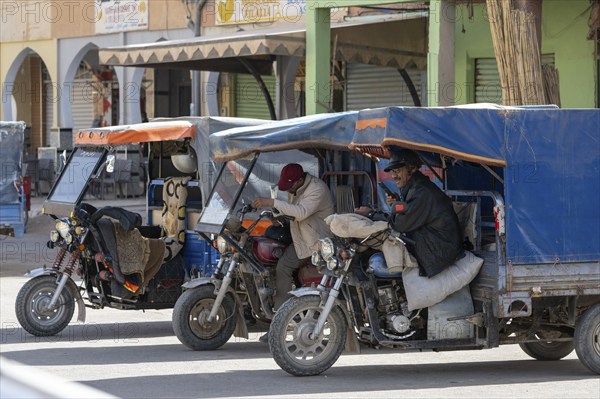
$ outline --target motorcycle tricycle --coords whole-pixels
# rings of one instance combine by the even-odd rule
[[[331,221],[332,237],[322,240],[313,260],[324,275],[318,287],[296,289],[275,315],[270,328],[269,343],[274,359],[283,370],[297,376],[316,375],[330,369],[344,349],[359,352],[362,345],[378,348],[429,350],[439,351],[494,348],[504,344],[518,344],[526,354],[538,360],[557,361],[575,350],[580,361],[592,372],[600,375],[600,219],[596,200],[599,196],[600,153],[596,150],[600,137],[600,110],[560,110],[553,107],[508,107],[479,105],[439,108],[412,108],[394,107],[360,111],[351,148],[374,157],[389,157],[390,145],[418,150],[440,185],[455,202],[455,210],[466,209],[466,217],[462,221],[465,243],[470,249],[452,265],[433,277],[419,277],[418,267],[408,267],[410,262],[394,263],[397,258],[386,253],[386,246],[412,244],[385,224],[372,230],[371,220],[362,220],[361,235],[350,229],[335,229],[332,224],[338,219],[352,219],[347,215],[336,215]]]
[[[291,242],[286,226],[290,220],[283,217],[274,209],[258,212],[249,205],[254,197],[284,196],[275,189],[281,168],[287,163],[295,162],[303,164],[305,170],[318,175],[319,167],[327,148],[345,148],[350,142],[357,113],[297,118],[254,127],[230,129],[210,136],[210,147],[214,162],[224,162],[195,229],[207,241],[214,242],[220,253],[220,260],[212,276],[191,280],[184,285],[185,290],[175,305],[173,313],[173,328],[180,341],[189,348],[196,350],[211,350],[223,346],[232,335],[248,338],[247,321],[270,322],[274,314],[273,305],[277,261]],[[315,268],[308,262],[299,269],[295,281],[295,287],[315,285],[321,279]],[[299,148],[307,149],[303,153]]]
[[[227,118],[189,118],[81,131],[76,134],[77,147],[73,150],[43,205],[43,213],[56,220],[47,245],[58,252],[52,266],[29,271],[30,278],[17,294],[15,306],[18,321],[25,330],[38,337],[59,334],[69,324],[78,304],[77,321],[85,321],[85,307],[100,309],[106,307],[127,310],[172,308],[182,291],[182,284],[191,277],[190,270],[202,271],[212,269],[217,251],[188,234],[187,223],[199,216],[203,187],[208,181],[199,177],[211,176],[212,165],[207,159],[209,134],[225,128],[262,123],[262,121]],[[129,185],[131,195],[137,189],[130,166],[132,161],[121,159],[123,146],[138,148],[138,142],[149,146],[146,176],[148,207],[148,225],[142,226],[142,215],[118,207],[110,206],[98,209],[88,202],[98,199],[87,195],[88,190],[98,197],[103,197],[106,188],[112,187],[115,198],[118,184]]]

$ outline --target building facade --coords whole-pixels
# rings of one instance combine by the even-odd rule
[[[23,120],[28,124],[27,151],[34,155],[39,147],[70,148],[73,130],[95,126],[137,123],[152,117],[192,115],[194,98],[201,103],[201,114],[283,119],[308,113],[338,111],[392,105],[449,105],[476,102],[499,102],[494,52],[484,0],[385,1],[369,0],[318,1],[314,0],[4,0],[0,6],[0,84],[1,92],[0,115],[3,120]],[[596,0],[542,0],[542,58],[559,70],[562,108],[598,106],[598,26],[593,22],[599,6]],[[199,18],[195,8],[202,4]],[[202,83],[193,87],[193,79]]]

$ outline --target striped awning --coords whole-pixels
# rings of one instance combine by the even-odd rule
[[[227,72],[248,72],[238,59],[242,57],[251,63],[262,74],[270,74],[275,56],[304,56],[306,48],[305,41],[306,29],[281,29],[241,31],[230,34],[196,37],[184,40],[165,41],[139,45],[105,48],[99,51],[100,63],[104,65],[179,68]],[[332,49],[335,48],[334,60],[352,63],[372,64],[398,68],[415,67],[423,70],[426,66],[427,52],[427,24],[425,18],[418,18],[372,23],[349,23],[332,25]]]

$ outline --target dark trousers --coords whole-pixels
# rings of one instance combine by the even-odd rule
[[[278,261],[276,271],[276,292],[274,298],[274,307],[276,311],[291,295],[288,292],[292,290],[293,286],[293,273],[297,270],[304,261],[304,259],[299,259],[297,255],[293,243],[286,248],[283,255]]]

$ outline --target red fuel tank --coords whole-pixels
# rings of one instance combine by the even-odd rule
[[[253,247],[252,251],[255,258],[258,262],[269,265],[275,265],[279,259],[283,254],[284,250],[285,252],[286,245],[278,241],[269,238],[259,237],[255,237],[252,242]]]

